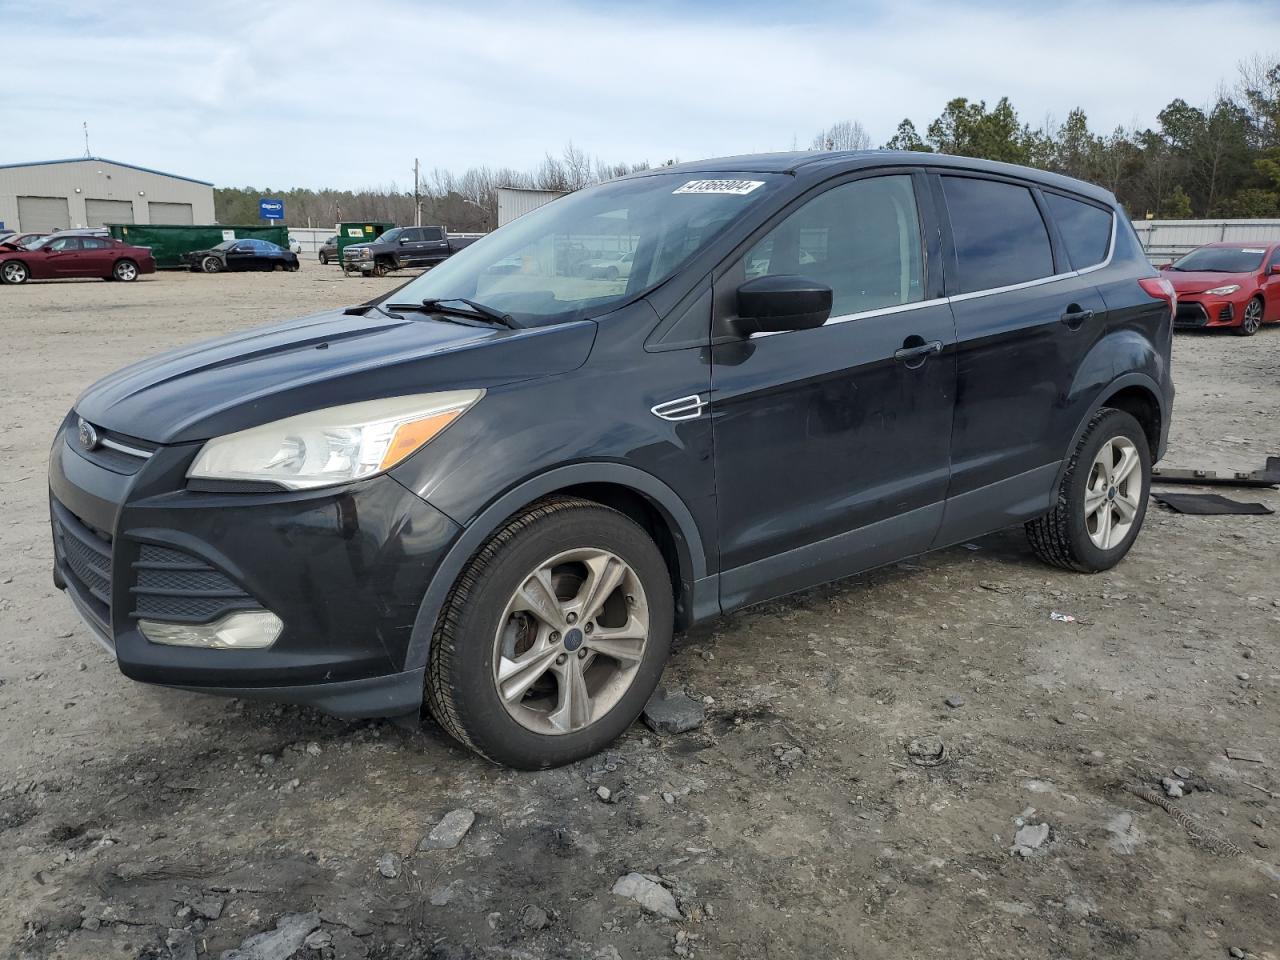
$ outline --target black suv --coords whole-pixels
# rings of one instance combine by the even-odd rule
[[[129,678],[195,690],[309,703],[342,716],[396,716],[428,709],[453,737],[497,762],[531,768],[566,763],[604,747],[636,719],[662,673],[673,631],[702,619],[1015,524],[1026,524],[1032,550],[1047,562],[1084,573],[1110,568],[1126,554],[1143,524],[1152,462],[1164,451],[1173,396],[1170,371],[1172,289],[1145,260],[1132,227],[1110,193],[1082,182],[1024,168],[939,155],[869,152],[745,156],[659,169],[585,189],[524,216],[378,301],[183,348],[118,372],[85,391],[59,430],[49,464],[56,578]],[[631,255],[626,277],[579,270],[583,250],[597,260]]]

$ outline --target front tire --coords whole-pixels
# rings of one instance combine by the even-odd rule
[[[1264,309],[1263,301],[1256,297],[1249,301],[1245,308],[1240,325],[1232,328],[1235,334],[1241,336],[1252,336],[1257,333],[1261,326]]]
[[[328,255],[322,252],[319,255],[319,262],[323,265],[328,265],[329,261]]]
[[[1129,551],[1143,524],[1149,498],[1151,459],[1145,432],[1133,416],[1117,409],[1103,408],[1093,415],[1069,461],[1060,484],[1056,504],[1049,513],[1024,525],[1033,550],[1044,563],[1080,572],[1093,573],[1113,568]]]
[[[560,496],[540,501],[509,521],[474,557],[454,586],[438,622],[429,653],[425,697],[430,712],[451,737],[492,761],[522,769],[555,767],[591,756],[616,739],[639,715],[662,674],[670,648],[674,616],[673,586],[664,560],[650,536],[627,516],[595,502]]]
[[[201,271],[210,274],[222,272],[223,268],[223,264],[220,258],[213,256],[206,256],[201,263]]]
[[[0,280],[7,284],[23,284],[29,279],[29,270],[25,264],[20,261],[7,261],[0,265]]]

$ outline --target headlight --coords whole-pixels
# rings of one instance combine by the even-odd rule
[[[273,482],[289,489],[303,489],[345,483],[392,468],[427,443],[485,395],[483,390],[463,390],[398,397],[350,404],[299,415],[210,440],[203,447],[186,475],[193,479],[244,480]]]
[[[1240,284],[1228,284],[1205,291],[1206,294],[1219,296],[1231,294],[1237,292],[1240,288]]]
[[[365,248],[360,250],[359,255],[361,259],[369,259],[371,255],[371,251],[367,248]]]

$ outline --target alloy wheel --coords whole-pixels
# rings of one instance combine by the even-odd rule
[[[114,273],[117,279],[126,282],[136,279],[138,272],[137,267],[130,262],[118,262],[114,269]]]
[[[1142,503],[1143,481],[1140,456],[1135,444],[1125,436],[1117,436],[1104,443],[1094,460],[1087,479],[1083,509],[1086,529],[1094,545],[1103,550],[1111,550],[1121,544],[1132,528]]]
[[[0,275],[6,283],[15,284],[21,284],[27,279],[28,273],[27,268],[21,262],[13,261],[3,264],[3,269]]]
[[[631,566],[614,554],[594,547],[561,552],[539,565],[523,579],[506,605],[494,640],[493,679],[499,698],[509,715],[527,729],[546,735],[562,735],[583,730],[612,710],[632,685],[644,656],[650,628],[648,603],[641,581]]]
[[[1261,302],[1256,299],[1250,300],[1245,309],[1242,322],[1246,332],[1251,335],[1257,332],[1261,325],[1261,320],[1263,311]]]

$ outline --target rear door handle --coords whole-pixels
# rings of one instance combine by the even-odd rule
[[[1082,309],[1076,304],[1071,304],[1066,311],[1060,317],[1061,322],[1065,324],[1072,329],[1076,329],[1092,318],[1095,315],[1093,309]]]
[[[919,367],[930,355],[941,352],[943,348],[942,342],[936,340],[912,346],[905,346],[895,351],[894,357],[896,361],[905,363],[909,368]]]

